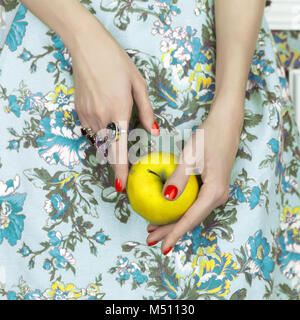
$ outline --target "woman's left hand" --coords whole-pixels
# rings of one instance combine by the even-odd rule
[[[162,240],[161,249],[164,254],[167,254],[174,246],[179,238],[199,224],[217,207],[226,203],[229,197],[229,189],[231,172],[238,148],[239,141],[244,119],[244,105],[240,102],[233,103],[226,101],[225,97],[224,99],[217,99],[212,103],[210,112],[207,118],[198,128],[204,130],[204,149],[203,170],[201,173],[202,184],[197,198],[193,204],[178,221],[165,225],[157,225],[149,224],[146,231],[150,232],[147,238],[148,245],[152,245]],[[163,196],[172,202],[177,199],[183,191],[188,181],[189,177],[187,173],[188,165],[184,162],[180,161],[175,170],[166,182],[163,189]],[[186,149],[192,147],[193,143],[187,143],[179,159],[183,159],[185,154],[190,152]],[[193,134],[190,139],[194,139],[195,135]],[[167,189],[168,186],[175,186],[170,188]],[[169,189],[173,191],[168,194]]]

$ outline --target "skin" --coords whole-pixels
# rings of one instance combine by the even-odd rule
[[[161,241],[161,251],[165,252],[169,247],[173,247],[179,238],[200,223],[216,208],[226,203],[229,196],[230,175],[235,160],[244,118],[244,107],[246,86],[266,0],[215,0],[215,17],[217,44],[216,77],[216,90],[209,114],[205,121],[199,125],[199,129],[204,129],[204,166],[201,176],[203,183],[196,201],[177,222],[162,226],[148,225],[146,231],[151,232],[146,239],[147,243]],[[141,122],[147,131],[151,132],[154,117],[151,104],[149,100],[146,82],[125,51],[98,20],[76,0],[20,0],[26,7],[59,35],[71,54],[74,74],[75,90],[75,109],[83,127],[91,127],[95,133],[112,121],[124,121],[124,129],[130,120],[133,100],[137,103]],[[183,162],[176,169],[167,181],[163,190],[169,185],[175,185],[179,191],[175,200],[180,196],[188,180],[186,172],[188,165]],[[117,178],[121,179],[122,187],[126,185],[128,173],[128,160],[123,164],[112,165]],[[127,159],[127,135],[121,135],[116,149],[121,152],[113,155]],[[187,144],[181,155],[188,154],[191,143]],[[195,139],[193,134],[190,141]]]
[[[92,14],[77,0],[21,0],[20,2],[42,21],[58,34],[64,43],[72,57],[75,93],[75,109],[82,127],[91,127],[94,133],[104,128],[112,121],[117,121],[122,129],[127,129],[130,118],[134,99],[138,109],[140,121],[148,132],[153,133],[152,127],[154,120],[153,110],[149,99],[146,81],[126,52],[96,17]],[[112,164],[116,178],[120,179],[122,184],[122,190],[126,185],[128,170],[127,141],[127,134],[122,134],[118,142],[113,144],[110,149],[109,159]]]
[[[244,118],[244,106],[246,87],[248,77],[265,6],[265,0],[215,0],[215,18],[217,43],[216,48],[217,55],[216,66],[216,89],[215,94],[208,117],[198,128],[204,130],[204,166],[201,178],[203,182],[196,200],[188,210],[177,222],[162,226],[148,225],[146,230],[152,231],[147,238],[147,242],[161,241],[161,249],[163,253],[169,248],[174,246],[179,238],[199,224],[216,208],[226,203],[229,197],[230,176],[237,151]],[[182,162],[175,170],[166,183],[163,192],[168,185],[175,185],[179,190],[175,200],[179,197],[188,179],[185,170],[189,166]],[[190,150],[191,143],[182,151],[182,156]],[[195,135],[190,138],[194,139]]]

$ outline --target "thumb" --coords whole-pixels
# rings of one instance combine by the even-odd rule
[[[155,120],[154,119],[154,115],[152,106],[149,98],[147,84],[146,80],[144,78],[140,78],[140,79],[135,81],[133,84],[133,96],[137,106],[139,117],[140,120],[143,126],[148,132],[157,136],[160,135],[160,131],[158,126]]]
[[[169,200],[174,200],[178,198],[181,195],[185,188],[189,180],[190,175],[186,172],[184,164],[178,164],[178,165],[166,182],[165,184],[162,192],[164,197]]]

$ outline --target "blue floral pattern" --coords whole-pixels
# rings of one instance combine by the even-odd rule
[[[249,74],[245,98],[245,120],[229,187],[230,196],[226,204],[216,209],[200,224],[182,236],[168,255],[162,256],[159,244],[149,247],[145,244],[147,223],[131,209],[127,195],[114,191],[114,170],[108,165],[98,163],[94,149],[80,131],[81,125],[74,107],[74,88],[71,57],[60,37],[20,5],[0,54],[0,219],[0,272],[6,272],[0,279],[0,299],[16,300],[139,299],[177,300],[208,299],[300,299],[300,243],[299,239],[300,213],[300,166],[299,133],[296,126],[293,105],[288,92],[288,85],[283,63],[275,46],[275,41],[285,48],[282,33],[271,34],[264,17],[260,30]],[[153,108],[163,133],[172,133],[196,126],[207,117],[214,95],[216,47],[213,0],[115,0],[84,0],[82,4],[105,25],[116,39],[120,41],[131,58],[146,79]],[[141,126],[136,115],[132,115],[130,130]],[[5,2],[7,11],[15,8],[15,3]],[[33,34],[38,36],[39,41],[32,40]],[[296,65],[298,60],[293,58],[289,59]],[[18,70],[12,74],[11,66]]]

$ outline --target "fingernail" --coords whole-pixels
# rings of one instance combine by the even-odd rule
[[[148,233],[154,232],[156,230],[148,230]]]
[[[150,242],[149,241],[148,246],[151,246],[159,242],[157,241],[152,241],[154,242]]]
[[[154,132],[153,131],[154,135],[159,136],[160,134],[159,126],[158,125],[156,121],[155,121],[152,126],[152,129]]]
[[[121,180],[117,178],[115,181],[115,187],[116,191],[120,192],[122,189],[122,184]]]
[[[122,191],[123,195],[124,194],[126,193],[126,189],[125,187]]]
[[[172,200],[175,199],[176,195],[177,195],[178,191],[177,187],[173,185],[169,185],[169,187],[168,185],[164,193],[164,195],[165,197]]]
[[[170,252],[170,251],[172,248],[172,246],[170,247],[163,252],[164,256],[165,255]]]

